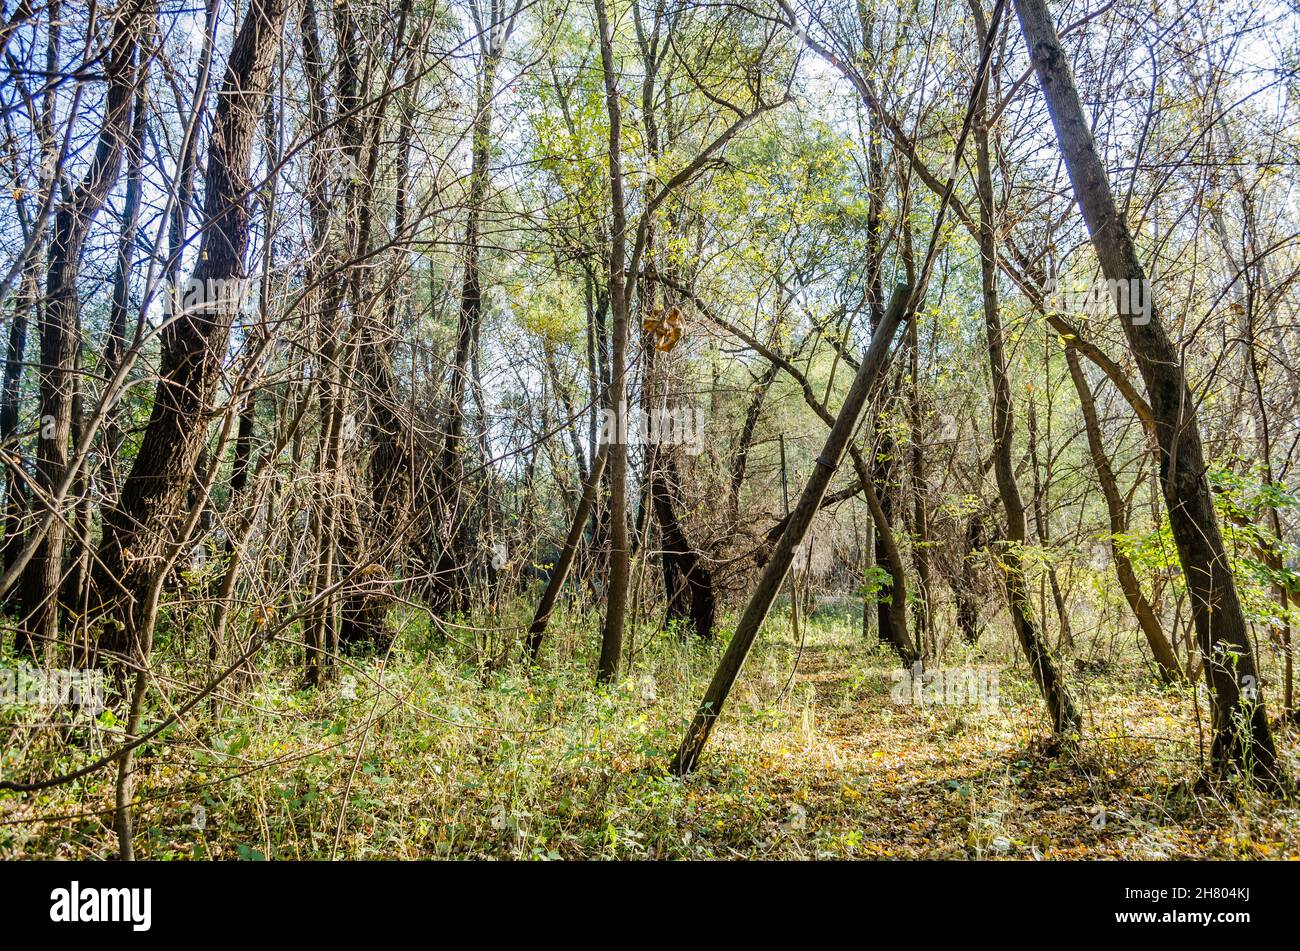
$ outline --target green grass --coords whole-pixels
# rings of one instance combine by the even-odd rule
[[[1071,673],[1088,721],[1078,756],[1053,758],[1040,752],[1046,725],[1040,702],[1005,640],[951,649],[942,666],[993,665],[1000,669],[1000,699],[994,706],[899,704],[890,699],[898,666],[891,655],[863,641],[857,616],[827,611],[812,617],[801,652],[779,610],[763,631],[696,774],[682,781],[664,771],[723,646],[682,641],[642,625],[629,640],[634,662],[608,690],[592,682],[599,619],[565,614],[555,618],[540,670],[484,668],[508,634],[437,637],[412,613],[391,656],[355,663],[341,681],[320,692],[299,691],[293,650],[277,647],[246,691],[225,700],[215,722],[206,708],[141,750],[136,796],[137,855],[157,859],[470,858],[983,857],[1283,857],[1300,855],[1296,803],[1267,800],[1238,785],[1198,792],[1197,704],[1192,689],[1162,688],[1148,679],[1137,657],[1101,673]],[[116,850],[111,811],[114,770],[104,770],[76,783],[28,796],[0,793],[0,858],[111,857]],[[30,778],[81,764],[118,742],[112,723],[68,736],[36,725],[33,710],[0,710],[5,778]],[[169,696],[151,707],[153,722],[186,697],[179,664],[160,673]],[[1294,768],[1297,737],[1287,733],[1281,741]]]

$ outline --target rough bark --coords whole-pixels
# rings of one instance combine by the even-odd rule
[[[627,604],[629,575],[629,544],[627,518],[627,445],[617,432],[627,421],[626,390],[629,303],[626,291],[626,249],[627,223],[621,153],[622,125],[611,28],[604,0],[594,0],[598,24],[600,52],[608,118],[608,163],[610,179],[612,219],[608,264],[608,293],[612,316],[611,378],[604,403],[606,410],[613,413],[617,422],[608,451],[610,494],[609,517],[609,543],[610,559],[606,609],[598,667],[598,681],[611,683],[617,675],[621,652]]]

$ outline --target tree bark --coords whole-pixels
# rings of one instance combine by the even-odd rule
[[[978,578],[974,559],[977,554],[986,548],[981,512],[974,512],[967,517],[963,536],[964,541],[956,593],[956,621],[958,629],[965,642],[973,646],[979,641],[979,600],[975,590]]]
[[[626,290],[626,251],[627,223],[621,153],[622,125],[611,28],[604,0],[594,0],[599,32],[599,42],[609,127],[608,148],[612,219],[608,265],[608,293],[612,314],[611,379],[606,391],[605,410],[614,415],[615,425],[608,451],[610,489],[609,524],[610,559],[606,609],[598,667],[598,680],[606,684],[616,678],[620,659],[627,605],[629,574],[629,546],[627,516],[627,444],[620,431],[627,426],[626,388],[629,305]]]
[[[661,535],[667,603],[667,620],[679,622],[692,629],[697,636],[707,640],[712,638],[716,609],[712,575],[701,554],[690,544],[673,502],[677,481],[672,453],[656,446],[650,461],[650,500]]]
[[[6,454],[4,465],[6,486],[4,520],[4,534],[0,567],[7,570],[23,545],[22,519],[29,505],[28,492],[23,480],[18,435],[21,385],[28,331],[29,314],[39,307],[38,279],[35,268],[29,265],[29,273],[24,276],[21,293],[17,294],[9,331],[2,391],[0,395],[0,450]],[[7,604],[21,603],[21,588],[17,588],[12,598],[6,599]],[[23,634],[18,630],[17,637],[22,638]]]
[[[82,248],[94,222],[118,176],[122,163],[123,147],[130,133],[132,95],[135,88],[140,33],[150,12],[146,0],[133,0],[116,10],[106,68],[108,86],[104,116],[94,156],[82,181],[55,212],[45,303],[39,329],[41,357],[39,429],[37,468],[38,499],[54,495],[67,474],[76,384],[75,366],[80,334],[77,283]],[[17,640],[19,651],[34,658],[43,657],[57,639],[59,600],[67,526],[62,516],[55,517],[26,567],[22,578],[25,619]]]

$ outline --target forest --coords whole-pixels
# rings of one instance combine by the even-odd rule
[[[1300,711],[1294,685],[1300,606],[1300,6],[1289,0],[178,0],[0,0],[0,574],[0,859],[1300,859]]]

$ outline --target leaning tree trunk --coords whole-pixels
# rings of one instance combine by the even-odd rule
[[[1127,520],[1124,502],[1104,447],[1103,438],[1091,388],[1083,373],[1077,353],[1072,346],[1067,345],[1065,354],[1071,377],[1079,397],[1090,452],[1108,510],[1111,550],[1121,590],[1149,645],[1165,682],[1182,681],[1183,675],[1172,647],[1165,635],[1153,607],[1145,596],[1131,561],[1118,542],[1117,537],[1127,531]]]
[[[1014,0],[1029,54],[1045,96],[1064,162],[1103,273],[1114,287],[1128,289],[1127,300],[1117,294],[1117,313],[1147,387],[1160,453],[1160,479],[1171,528],[1185,577],[1211,699],[1213,730],[1211,761],[1216,769],[1256,767],[1270,782],[1280,782],[1283,776],[1259,690],[1259,673],[1205,473],[1207,467],[1192,395],[1183,370],[1179,350],[1170,339],[1148,290],[1147,279],[1126,223],[1120,213],[1045,0]],[[1150,306],[1139,315],[1132,306],[1135,292]]]
[[[891,578],[891,600],[888,606],[891,621],[886,632],[888,641],[909,667],[919,657],[908,636],[906,582],[901,554],[896,539],[882,510],[869,463],[859,447],[850,445],[847,450],[858,478],[858,485],[848,490],[843,490],[826,497],[826,503],[842,501],[863,492],[871,512],[874,531],[884,536],[880,548],[883,564]],[[830,428],[834,427],[836,418],[816,396],[806,375],[789,360],[709,310],[696,295],[691,294],[690,299],[715,324],[741,340],[788,375],[798,386],[808,407]],[[760,565],[766,564],[772,546],[776,544],[791,521],[791,516],[786,514],[767,534],[765,542],[755,553]],[[866,397],[870,399],[878,395],[878,384],[874,382]],[[869,606],[864,603],[864,636],[868,625]],[[861,364],[850,360],[860,370]]]
[[[544,590],[528,632],[527,652],[530,665],[537,663],[545,631],[555,604],[572,567],[600,487],[608,453],[608,444],[602,444],[593,461],[569,530],[559,556]]]
[[[94,586],[100,607],[115,623],[104,628],[99,647],[111,653],[125,655],[137,605],[144,605],[150,579],[173,533],[183,525],[182,503],[204,440],[206,424],[220,376],[234,309],[224,294],[182,314],[163,329],[160,377],[148,426],[117,506],[104,514],[104,532],[95,567]],[[254,186],[250,173],[250,160],[285,13],[286,0],[253,0],[234,40],[214,118],[207,166],[202,239],[192,279],[194,287],[224,287],[226,281],[243,278],[250,226],[248,199]]]
[[[803,541],[821,504],[831,480],[858,425],[863,408],[881,370],[908,305],[912,290],[906,285],[899,285],[895,290],[889,306],[875,333],[820,453],[815,467],[747,604],[731,640],[670,766],[672,772],[679,775],[692,771],[790,567],[796,550]]]

